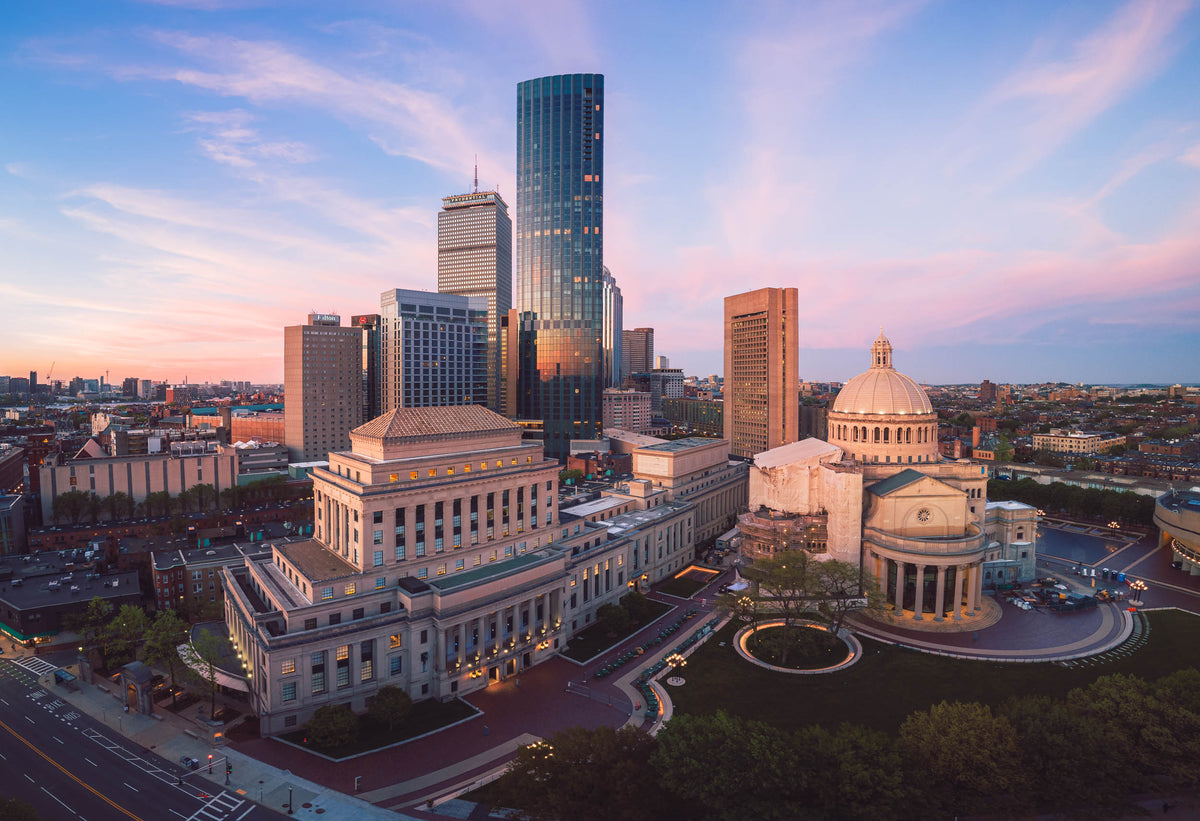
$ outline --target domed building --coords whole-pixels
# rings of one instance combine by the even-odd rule
[[[821,532],[826,536],[814,558],[835,558],[859,564],[875,577],[895,612],[917,621],[970,621],[981,612],[983,582],[1010,578],[1019,568],[1033,569],[1032,546],[1023,540],[1026,528],[990,527],[986,496],[987,468],[967,460],[943,460],[938,451],[937,417],[924,390],[914,380],[894,368],[892,345],[882,332],[872,345],[870,368],[847,382],[828,412],[828,444],[809,439],[757,455],[750,475],[750,512],[741,518],[753,556],[773,553],[769,529],[780,530],[780,517],[796,517],[808,533]],[[1014,544],[1022,555],[1009,562]],[[775,536],[777,545],[786,549],[788,540]]]

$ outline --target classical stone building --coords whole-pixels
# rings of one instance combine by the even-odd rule
[[[451,698],[512,676],[552,656],[574,632],[588,626],[600,605],[618,600],[630,588],[676,572],[692,559],[694,504],[673,501],[599,522],[558,512],[557,462],[546,458],[539,443],[523,440],[520,426],[480,406],[396,408],[351,432],[352,451],[331,453],[329,467],[313,470],[315,527],[313,540],[273,546],[269,556],[222,570],[227,625],[247,667],[251,701],[264,735],[282,732],[305,723],[317,707],[338,703],[361,711],[382,685],[402,686],[414,700]]]
[[[871,347],[871,368],[846,383],[828,413],[829,443],[811,439],[759,454],[751,470],[749,512],[740,518],[744,550],[762,555],[800,547],[820,558],[833,558],[858,563],[876,578],[895,612],[919,621],[961,620],[979,612],[986,574],[1029,575],[1035,551],[1036,511],[994,508],[989,515],[986,499],[987,468],[966,460],[946,461],[938,453],[937,418],[924,391],[915,381],[893,369],[891,344],[881,333]]]

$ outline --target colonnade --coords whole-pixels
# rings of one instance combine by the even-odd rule
[[[903,611],[906,575],[909,567],[913,568],[916,580],[913,605],[913,619],[919,621],[924,618],[924,592],[927,581],[925,572],[931,567],[936,569],[935,605],[933,611],[935,621],[943,621],[946,608],[947,573],[954,573],[953,606],[952,620],[959,621],[964,614],[971,615],[981,611],[982,581],[982,557],[958,563],[952,561],[937,563],[929,560],[919,561],[906,561],[874,553],[875,573],[886,599],[893,602],[896,614]]]
[[[522,644],[538,640],[544,634],[547,638],[562,622],[562,592],[556,589],[544,594],[536,595],[486,613],[477,615],[442,628],[446,665],[452,669],[459,669],[464,665],[469,652],[478,654],[476,660],[483,666],[491,658],[502,655],[509,639],[513,639],[513,650]],[[468,651],[468,642],[473,636],[475,641]],[[507,627],[510,617],[512,621],[511,631]]]

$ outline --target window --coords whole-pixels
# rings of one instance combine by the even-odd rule
[[[402,648],[402,634],[394,634],[389,637],[389,648],[393,649]]]
[[[321,593],[321,600],[329,600],[333,598],[333,587],[323,587]]]
[[[373,552],[373,567],[382,567],[384,562],[383,557],[383,550],[378,550]]]
[[[329,625],[332,626],[340,624],[341,620],[341,612],[337,613],[331,613],[329,616]]]
[[[464,570],[465,566],[465,560],[460,558],[455,561],[455,567],[456,571]]]
[[[372,515],[372,520],[373,524],[382,524],[383,516],[383,511],[375,511]]]
[[[297,726],[297,715],[289,715],[284,718],[284,727],[293,727]]]
[[[281,674],[286,675],[295,673],[295,659],[282,661],[281,670]]]
[[[352,620],[361,620],[364,616],[364,608],[354,608],[352,611]]]
[[[296,700],[296,682],[293,681],[283,683],[282,688],[282,702],[288,702]]]
[[[355,583],[348,583],[344,589],[345,595],[349,596],[354,595],[356,591],[356,587]]]
[[[426,579],[428,575],[428,568],[420,568],[417,572],[417,579]]]
[[[383,544],[383,532],[380,528],[380,530],[373,530],[373,544],[378,545]]]
[[[393,676],[402,675],[402,657],[398,655],[389,656],[389,674]]]
[[[383,589],[386,585],[386,577],[377,577],[375,580],[375,589]]]
[[[317,625],[317,620],[314,616],[314,618],[308,618],[305,620],[304,627],[305,630],[312,630],[316,629]]]

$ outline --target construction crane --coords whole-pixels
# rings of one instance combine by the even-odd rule
[[[50,367],[45,378],[48,385],[53,373],[54,368],[56,364],[56,359]]]

